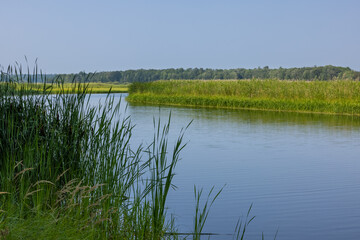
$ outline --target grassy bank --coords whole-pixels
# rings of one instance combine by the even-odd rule
[[[90,82],[87,87],[87,91],[93,93],[109,93],[107,92],[116,93],[123,93],[128,92],[128,84],[107,83],[98,83]],[[65,91],[71,91],[73,88],[73,84],[67,83],[63,85],[65,86],[64,87]],[[53,89],[54,92],[58,92],[62,89],[59,87]]]
[[[46,92],[49,92],[51,90],[52,93],[59,93],[62,91],[69,93],[76,93],[82,90],[84,90],[77,87],[75,87],[75,85],[71,83],[57,84],[43,84],[39,83],[35,84],[23,84],[21,83],[16,86],[17,89],[26,88],[30,89],[33,91],[37,91],[41,93],[42,92],[44,87],[46,88]],[[99,83],[91,82],[86,84],[86,93],[124,93],[128,92],[128,84],[106,83]]]
[[[211,107],[215,107],[239,109],[257,109],[277,111],[313,112],[339,114],[360,115],[360,82],[343,80],[339,81],[292,81],[270,80],[252,80],[230,81],[197,81],[177,80],[175,81],[160,81],[148,83],[136,83],[130,86],[128,99],[127,100],[131,102],[144,103],[174,105]]]

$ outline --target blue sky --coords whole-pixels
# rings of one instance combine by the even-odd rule
[[[311,0],[294,1],[266,0],[201,0],[125,1],[105,0],[99,1],[83,0],[35,1],[5,0],[1,2],[0,15],[1,28],[0,47],[0,65],[6,66],[15,62],[24,62],[25,54],[31,63],[38,57],[39,67],[48,73],[62,73],[135,69],[192,67],[215,68],[252,68],[268,66],[272,68],[287,67],[319,66],[324,65],[348,66],[360,71],[360,1],[356,0]]]

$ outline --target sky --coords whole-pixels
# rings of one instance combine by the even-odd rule
[[[66,73],[111,71],[133,69],[196,68],[254,68],[267,66],[271,68],[315,66],[331,65],[348,67],[360,71],[360,0],[354,0],[271,0],[155,0],[149,1],[141,0],[31,0],[0,0],[0,65],[6,67],[17,62],[26,65],[24,55],[32,67],[36,58],[40,69],[47,73]]]

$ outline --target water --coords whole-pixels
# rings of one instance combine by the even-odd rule
[[[134,135],[134,144],[150,142],[153,135],[153,118],[166,121],[170,112],[172,116],[170,142],[174,142],[181,128],[194,120],[184,137],[188,144],[181,154],[182,158],[177,167],[174,182],[178,189],[170,193],[168,204],[168,213],[174,215],[180,232],[192,232],[195,205],[193,187],[204,187],[205,194],[213,185],[218,190],[225,185],[224,190],[214,204],[203,232],[211,232],[221,234],[210,239],[233,239],[227,235],[233,233],[238,218],[246,215],[249,205],[254,204],[250,216],[256,216],[247,229],[247,239],[260,239],[263,231],[266,239],[272,239],[278,229],[277,239],[295,240],[300,239],[360,239],[360,118],[356,117],[293,113],[229,110],[217,109],[168,107],[129,105],[126,113],[136,125]],[[105,95],[93,95],[91,101],[96,102]],[[126,96],[120,94],[115,97]]]

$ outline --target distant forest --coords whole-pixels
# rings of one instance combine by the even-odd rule
[[[135,70],[118,71],[90,73],[81,72],[77,74],[61,74],[65,82],[80,81],[103,82],[134,83],[132,82],[148,82],[157,80],[184,79],[198,79],[202,80],[225,79],[269,79],[292,80],[322,80],[347,79],[360,80],[360,72],[354,71],[347,67],[339,67],[328,65],[329,66],[294,68],[287,68],[271,69],[267,67],[251,69],[247,69],[241,68],[224,70],[222,69],[214,69],[192,68],[185,69],[181,68],[173,69],[164,69],[160,70],[152,69],[147,70],[143,69]]]

